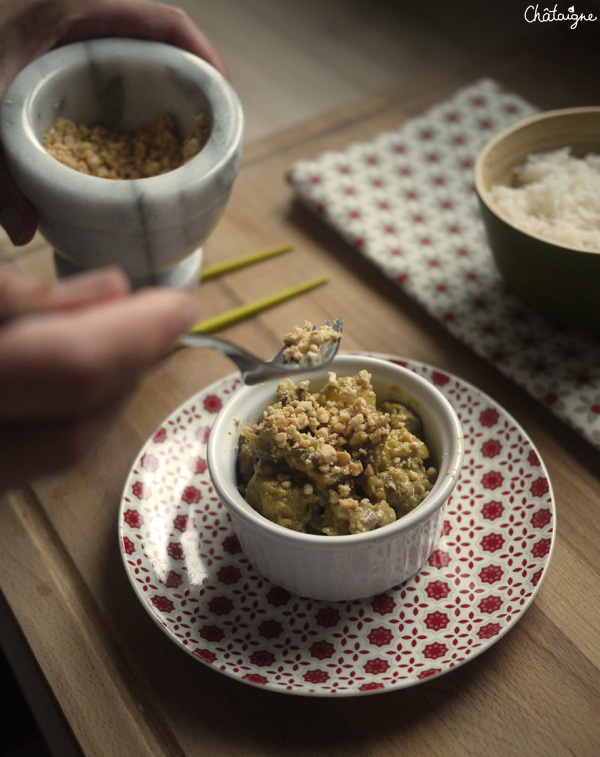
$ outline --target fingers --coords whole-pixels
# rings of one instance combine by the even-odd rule
[[[33,302],[38,298],[44,297],[51,288],[51,284],[42,282],[28,276],[14,269],[7,267],[0,267],[0,309],[5,315],[13,311],[18,311],[28,303]]]
[[[125,397],[136,384],[141,373],[169,350],[181,332],[189,328],[197,317],[193,300],[185,293],[167,289],[149,289],[119,300],[105,302],[81,310],[23,317],[5,324],[0,332],[0,418],[33,420],[80,417],[96,411]]]
[[[0,271],[0,316],[7,317],[11,315],[25,314],[32,311],[61,310],[73,309],[111,299],[122,297],[129,292],[129,282],[123,272],[116,268],[109,267],[79,274],[62,280],[55,284],[41,282],[14,269],[3,267]]]
[[[128,281],[119,270],[108,269],[82,274],[53,285],[41,283],[12,269],[0,268],[0,309],[19,309],[32,312],[7,320],[0,329],[0,489],[71,467],[87,454],[112,421],[126,396],[136,384],[142,372],[169,349],[179,334],[195,322],[197,316],[193,299],[186,293],[168,289],[146,290],[130,296]],[[31,311],[36,307],[45,308],[45,312]]]
[[[113,267],[109,267],[93,271],[81,273],[62,280],[37,301],[31,304],[33,308],[44,310],[72,310],[110,300],[122,298],[130,291],[129,281],[121,270]]]
[[[180,8],[146,0],[128,0],[124,2],[117,2],[110,0],[100,3],[94,0],[83,3],[79,0],[77,17],[57,43],[62,44],[82,39],[106,36],[127,36],[161,41],[179,47],[203,58],[228,78],[228,73],[226,65],[214,46],[206,36],[194,23],[186,12]]]

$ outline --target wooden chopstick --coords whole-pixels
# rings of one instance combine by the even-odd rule
[[[189,330],[194,333],[210,333],[222,329],[266,310],[276,305],[324,284],[328,282],[328,277],[321,277],[304,283],[290,287],[279,292],[229,310],[198,323]]]

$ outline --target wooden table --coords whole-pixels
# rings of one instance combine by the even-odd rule
[[[441,72],[249,146],[227,213],[205,249],[208,262],[288,241],[296,245],[293,253],[201,286],[196,297],[205,316],[321,273],[331,277],[327,286],[228,330],[228,337],[267,357],[276,352],[282,332],[307,318],[318,322],[341,313],[345,316],[344,348],[393,353],[430,363],[464,378],[495,398],[521,423],[538,448],[548,468],[557,501],[558,538],[550,571],[535,601],[514,628],[485,653],[452,673],[410,689],[369,697],[319,699],[285,696],[244,685],[190,659],[159,630],[135,597],[122,565],[117,538],[117,516],[123,483],[139,449],[158,424],[185,399],[233,369],[224,358],[208,352],[184,351],[171,355],[144,379],[118,422],[86,462],[73,471],[4,495],[0,510],[0,587],[3,593],[2,624],[4,640],[57,754],[125,755],[374,755],[591,755],[600,752],[599,543],[600,454],[542,407],[458,341],[295,201],[284,175],[294,160],[347,144],[397,125],[482,75],[491,75],[542,108],[594,104],[596,57],[573,36],[572,50],[556,59],[549,30],[546,44],[517,46],[469,60],[462,71]],[[53,275],[49,248],[40,237],[18,252],[2,243],[3,260],[45,278]]]

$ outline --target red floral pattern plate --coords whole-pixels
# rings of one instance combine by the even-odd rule
[[[323,696],[358,695],[407,687],[447,672],[484,652],[514,625],[533,600],[549,567],[555,536],[555,508],[551,482],[536,449],[519,424],[491,398],[459,378],[421,363],[378,355],[405,365],[435,383],[454,405],[465,431],[465,458],[461,478],[448,505],[441,538],[425,569],[393,590],[365,600],[332,603],[297,597],[261,578],[243,555],[226,511],[214,492],[206,465],[206,442],[212,421],[224,402],[241,385],[238,376],[229,376],[193,396],[164,421],[140,451],[124,488],[119,519],[122,557],[133,589],[153,619],[181,648],[200,661],[233,678],[279,692]]]

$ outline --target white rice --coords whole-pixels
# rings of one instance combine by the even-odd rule
[[[515,187],[493,185],[490,194],[495,206],[502,215],[514,225],[523,230],[553,242],[590,251],[600,251],[600,155],[590,154],[582,159],[572,156],[570,148],[566,147],[555,151],[530,155],[523,166],[515,169]]]

